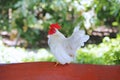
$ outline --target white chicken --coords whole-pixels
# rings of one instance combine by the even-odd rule
[[[79,30],[79,27],[75,27],[73,32],[71,36],[67,38],[60,32],[58,30],[62,27],[60,26],[56,23],[57,24],[52,24],[51,23],[50,28],[48,32],[48,44],[50,48],[51,51],[55,57],[57,61],[61,64],[71,63],[75,58],[76,56],[76,50],[82,46],[84,46],[84,42],[86,42],[89,38],[89,36],[87,35],[85,35],[85,31],[83,30]]]

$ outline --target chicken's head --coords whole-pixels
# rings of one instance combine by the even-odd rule
[[[51,35],[55,33],[57,29],[58,30],[61,29],[61,26],[57,24],[59,23],[54,23],[56,24],[51,24],[49,29],[48,34]]]

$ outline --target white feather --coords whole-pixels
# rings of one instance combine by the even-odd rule
[[[73,32],[73,33],[70,37],[66,38],[65,37],[64,35],[57,30],[56,29],[56,33],[52,35],[49,35],[48,39],[48,43],[50,47],[51,51],[56,58],[58,62],[61,62],[59,63],[64,64],[72,62],[76,55],[76,50],[82,46],[84,46],[84,42],[86,42],[89,38],[89,36],[87,35],[85,35],[85,31],[83,30],[79,30],[79,27],[76,27]]]

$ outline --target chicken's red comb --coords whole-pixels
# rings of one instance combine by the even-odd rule
[[[53,24],[51,24],[50,27],[51,28],[61,29],[61,26],[57,23]]]

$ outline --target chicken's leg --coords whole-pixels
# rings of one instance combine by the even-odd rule
[[[56,67],[59,63],[60,62],[56,62],[54,66]]]

